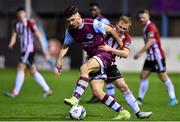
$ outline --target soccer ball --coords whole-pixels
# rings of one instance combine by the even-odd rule
[[[72,107],[69,112],[69,115],[71,119],[80,120],[85,118],[86,116],[86,111],[84,107],[80,105],[76,105],[72,106]]]

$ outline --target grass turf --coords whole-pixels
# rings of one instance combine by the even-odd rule
[[[4,70],[0,70],[0,120],[56,120],[61,121],[59,120],[64,120],[69,110],[71,108],[63,103],[63,99],[71,96],[72,91],[79,74],[77,70],[75,70],[68,72],[63,72],[61,77],[54,77],[51,72],[41,72],[47,81],[53,91],[53,95],[47,98],[42,97],[43,90],[37,85],[32,77],[27,76],[25,80],[24,85],[19,96],[15,98],[9,98],[3,95],[7,91],[11,91],[13,87],[16,74],[16,69],[6,69]],[[149,90],[145,98],[144,106],[140,106],[142,111],[152,111],[153,115],[147,120],[180,120],[180,105],[174,106],[176,107],[171,107],[168,105],[169,99],[165,86],[160,82],[156,75],[152,74],[150,78]],[[90,88],[88,87],[81,101],[81,105],[85,106],[87,113],[87,117],[84,119],[88,121],[99,120],[104,121],[104,120],[108,121],[109,120],[116,115],[116,113],[100,103],[96,104],[87,104],[86,102],[91,96]],[[124,76],[132,92],[137,96],[139,84],[139,78],[137,73],[133,74],[127,73]],[[126,109],[130,111],[132,116],[130,120],[138,120],[131,109],[124,100],[123,96],[120,92],[116,90],[116,97],[119,103],[121,103]],[[180,84],[179,80],[180,78],[180,74],[169,74],[174,84],[177,96],[177,98],[180,98]]]

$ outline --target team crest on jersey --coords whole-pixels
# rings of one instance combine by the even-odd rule
[[[93,37],[92,33],[88,33],[90,34],[87,34],[86,38],[88,39],[92,39],[94,36]]]
[[[123,39],[125,38],[125,35],[121,34],[123,35],[120,35],[120,38]]]
[[[127,42],[124,42],[124,46],[125,45],[129,47],[130,46],[130,42],[129,41],[125,41]]]

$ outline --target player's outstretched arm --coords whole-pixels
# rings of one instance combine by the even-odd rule
[[[118,34],[114,29],[114,28],[103,23],[97,20],[94,20],[93,25],[94,28],[97,33],[107,34],[111,34],[114,39],[115,37],[115,39],[117,42],[120,48],[124,47],[123,46],[123,43],[121,38],[120,38]]]
[[[115,49],[111,47],[106,44],[103,46],[99,46],[99,49],[102,50],[113,53],[114,54],[119,57],[127,58],[129,54],[130,50],[130,49],[125,47],[122,49]]]
[[[120,38],[118,34],[111,26],[107,26],[106,29],[106,33],[109,33],[114,37],[118,44],[121,49],[123,47],[123,43],[121,38]]]
[[[151,38],[149,38],[147,43],[145,45],[134,57],[134,59],[137,59],[145,52],[151,47],[153,43],[153,39]]]
[[[12,34],[9,45],[8,46],[11,50],[16,42],[17,37],[17,33],[14,31]]]
[[[67,46],[69,45],[63,44],[62,48],[56,60],[56,66],[59,72],[62,70],[62,64],[63,66],[62,61],[63,57],[65,56],[68,51],[69,47]]]
[[[48,53],[48,51],[47,53],[43,45],[42,35],[40,31],[36,28],[34,31],[34,35],[36,36],[41,47],[43,53],[46,59],[48,59],[49,58]]]

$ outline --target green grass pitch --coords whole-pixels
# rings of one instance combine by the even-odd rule
[[[63,99],[71,96],[72,91],[79,74],[77,70],[66,72],[62,73],[61,77],[54,77],[51,72],[41,72],[47,81],[53,91],[52,97],[44,98],[42,96],[42,89],[37,85],[32,77],[26,77],[22,90],[19,96],[15,98],[9,98],[3,95],[7,91],[11,91],[13,87],[16,74],[16,69],[7,69],[5,70],[0,70],[0,120],[56,120],[61,121],[59,120],[64,120],[69,110],[71,108],[63,103]],[[149,90],[145,98],[145,102],[144,106],[140,106],[141,110],[146,111],[152,111],[153,115],[147,120],[180,120],[180,104],[174,107],[170,107],[168,104],[169,100],[167,92],[165,87],[159,80],[154,73],[150,78]],[[100,103],[96,104],[87,104],[86,102],[91,96],[90,88],[88,87],[82,99],[80,104],[86,108],[87,114],[85,120],[89,121],[90,120],[96,120],[107,121],[114,117],[117,113],[111,110],[104,105]],[[139,77],[137,73],[136,74],[124,73],[125,79],[134,95],[137,96],[139,84]],[[119,103],[125,107],[126,109],[130,111],[132,116],[131,120],[138,120],[131,109],[124,100],[122,94],[116,89],[116,97]],[[180,74],[169,74],[174,84],[177,96],[177,99],[180,98]]]

